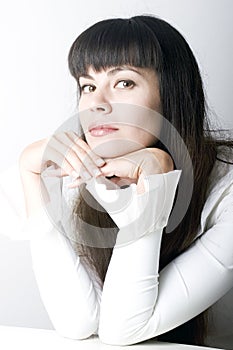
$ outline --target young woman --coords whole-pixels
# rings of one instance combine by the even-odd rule
[[[27,146],[20,157],[20,167],[28,217],[31,222],[32,237],[31,244],[34,269],[42,299],[56,330],[66,337],[81,339],[97,334],[104,343],[126,345],[153,338],[182,343],[233,347],[233,315],[229,297],[233,286],[233,221],[232,217],[233,197],[232,141],[219,140],[209,131],[202,82],[196,61],[187,43],[178,31],[164,21],[152,16],[137,16],[129,19],[109,19],[97,23],[82,33],[74,42],[69,53],[69,68],[78,85],[80,130],[66,130]],[[221,318],[217,304],[228,299],[228,327],[224,326],[224,333],[216,325]]]

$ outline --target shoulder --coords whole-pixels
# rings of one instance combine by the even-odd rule
[[[214,225],[220,218],[223,214],[229,218],[229,220],[232,220],[232,228],[233,226],[233,218],[232,214],[233,204],[233,159],[230,155],[226,156],[226,153],[221,151],[218,153],[216,161],[209,178],[209,182],[207,192],[207,196],[205,204],[202,212],[201,221],[201,232],[202,232]]]
[[[209,182],[209,186],[208,190],[209,194],[217,193],[225,191],[227,188],[232,187],[233,181],[233,148],[229,147],[223,147],[223,146],[218,148],[218,152],[216,157],[216,161],[210,175]]]
[[[210,175],[208,189],[207,193],[210,194],[215,191],[219,192],[220,189],[224,189],[229,186],[232,185],[233,181],[233,148],[219,147],[218,152],[214,166]]]

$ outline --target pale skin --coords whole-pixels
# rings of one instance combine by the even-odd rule
[[[57,169],[53,176],[64,176],[71,175],[75,180],[68,186],[72,188],[77,187],[82,183],[87,181],[93,177],[104,176],[115,176],[111,181],[118,183],[124,179],[125,183],[137,183],[138,194],[144,191],[142,178],[146,175],[164,173],[173,170],[173,161],[167,153],[157,148],[148,148],[156,139],[154,135],[160,128],[154,121],[153,111],[161,112],[158,82],[155,72],[150,69],[125,66],[121,67],[110,67],[97,73],[89,66],[88,75],[80,77],[79,82],[82,91],[79,101],[80,120],[85,136],[86,141],[82,140],[75,132],[63,132],[35,142],[24,149],[20,158],[20,167],[22,182],[24,190],[27,215],[32,215],[43,206],[41,198],[41,173],[52,163]],[[102,135],[95,135],[102,132],[101,128],[96,131],[90,131],[90,124],[98,125],[110,125],[117,129]],[[135,106],[143,107],[145,112],[142,121],[140,113],[135,112]],[[152,134],[147,131],[153,129]],[[117,146],[124,144],[122,148]],[[130,106],[125,108],[121,106]]]

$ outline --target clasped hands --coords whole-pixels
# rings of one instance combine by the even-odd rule
[[[55,169],[49,176],[57,176],[61,177],[69,175],[73,177],[73,182],[67,186],[70,188],[76,188],[93,177],[97,177],[101,176],[108,177],[113,183],[128,185],[132,183],[136,183],[139,194],[141,186],[143,189],[143,178],[149,175],[166,173],[174,169],[173,160],[167,152],[157,148],[142,148],[132,152],[113,158],[103,159],[92,150],[87,143],[74,132],[70,131],[56,134],[46,139],[40,140],[26,147],[22,153],[20,161],[22,167],[28,172],[39,175],[43,172],[51,165],[55,165]]]

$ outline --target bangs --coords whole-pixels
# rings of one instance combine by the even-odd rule
[[[94,70],[99,71],[106,68],[127,65],[143,68],[152,68],[158,71],[160,47],[158,41],[153,32],[143,21],[136,20],[136,18],[130,19],[114,19],[106,20],[96,23],[81,34],[74,42],[70,50],[68,59],[70,72],[78,81],[79,76],[87,74],[88,67],[92,66]]]

